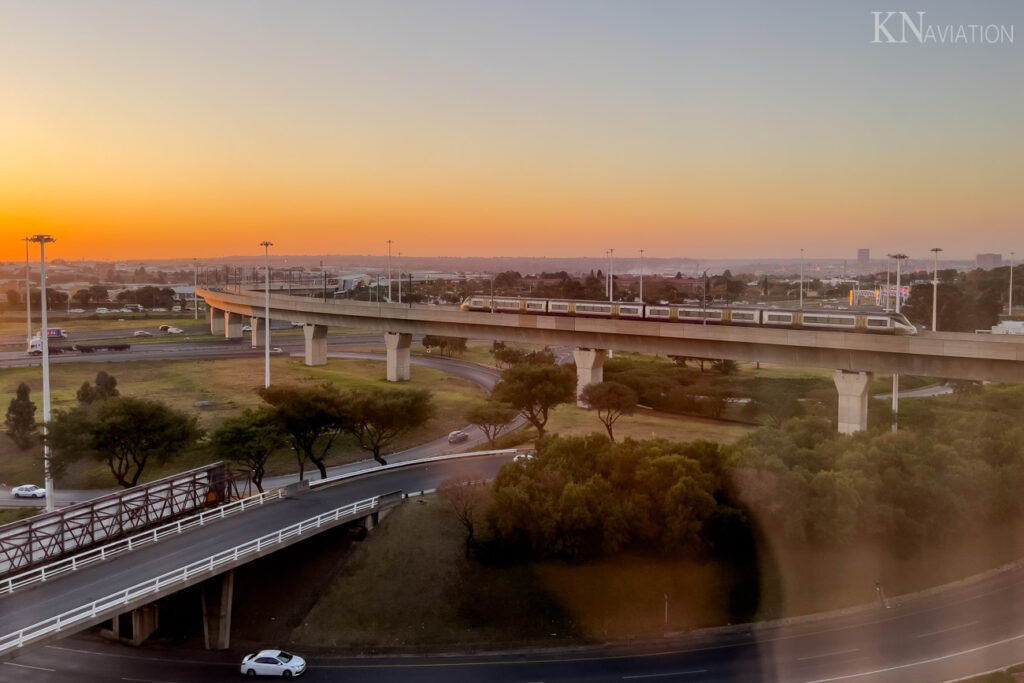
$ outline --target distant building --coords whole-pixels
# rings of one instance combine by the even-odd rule
[[[859,273],[866,273],[870,271],[870,249],[858,249],[857,254],[857,267]]]
[[[976,268],[988,270],[994,269],[1002,266],[1002,255],[997,253],[976,254]]]

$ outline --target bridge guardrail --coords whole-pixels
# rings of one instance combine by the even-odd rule
[[[173,522],[139,534],[104,545],[5,579],[0,580],[0,595],[9,594],[19,589],[48,580],[60,575],[110,558],[148,544],[211,522],[282,497],[283,493],[280,488],[272,491],[241,499],[178,522]]]
[[[394,463],[370,470],[359,471],[337,475],[324,479],[313,481],[308,484],[311,489],[323,487],[343,480],[398,468],[438,461],[443,461],[491,455],[501,455],[505,454],[512,455],[530,452],[525,449],[517,449],[513,448],[444,455]]]
[[[0,653],[15,649],[52,633],[56,633],[82,621],[95,618],[110,609],[126,605],[169,586],[186,582],[197,575],[210,572],[223,565],[235,562],[240,558],[280,543],[289,538],[301,535],[309,529],[318,528],[324,524],[377,508],[381,496],[377,496],[343,506],[241,544],[179,568],[45,620],[0,637]]]

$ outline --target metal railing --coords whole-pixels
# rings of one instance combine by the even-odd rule
[[[139,534],[104,545],[5,579],[0,580],[0,595],[9,594],[19,589],[54,578],[67,572],[74,571],[97,562],[103,561],[172,535],[177,535],[196,527],[205,525],[228,516],[282,497],[283,493],[281,489],[275,490],[235,501],[189,518],[167,524]]]
[[[0,637],[0,653],[4,653],[51,634],[60,632],[83,621],[95,619],[110,610],[128,605],[140,599],[177,584],[185,584],[199,575],[213,574],[216,569],[225,565],[237,563],[239,559],[280,543],[331,522],[374,509],[378,506],[379,496],[343,506],[241,544],[99,599]]]
[[[445,455],[400,462],[386,465],[370,470],[360,470],[310,482],[309,487],[313,489],[339,482],[343,480],[398,468],[434,462],[492,455],[513,455],[532,453],[530,449],[518,449],[512,448]]]

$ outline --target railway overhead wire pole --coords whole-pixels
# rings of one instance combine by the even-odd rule
[[[43,436],[44,458],[44,474],[46,498],[46,511],[51,513],[54,509],[54,488],[50,463],[50,447],[47,439],[48,427],[50,420],[49,356],[47,326],[46,278],[45,267],[45,244],[56,240],[45,234],[37,234],[30,239],[40,245],[40,283],[41,305],[41,320],[40,341],[42,352],[43,395]]]

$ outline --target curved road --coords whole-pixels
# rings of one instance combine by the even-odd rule
[[[324,681],[360,680],[391,681],[759,681],[950,681],[978,672],[996,669],[1024,660],[1024,566],[1017,567],[923,594],[893,599],[887,609],[878,604],[841,614],[818,615],[785,623],[770,623],[695,632],[665,639],[654,644],[530,651],[478,656],[352,658],[342,657],[312,657],[308,679]],[[0,666],[0,681],[138,681],[171,682],[236,680],[240,652],[213,653],[134,650],[85,638],[72,638],[27,654]],[[357,497],[373,484],[392,491],[399,483],[406,491],[433,488],[444,474],[436,467],[377,474],[351,482],[352,489],[330,488]],[[43,595],[31,591],[0,602],[0,616],[33,609]],[[414,361],[452,371],[451,365],[462,366],[456,373],[465,376],[488,372],[477,365],[417,357]],[[419,447],[448,448],[446,442]],[[473,381],[488,381],[478,374]],[[459,444],[460,451],[472,444]]]

